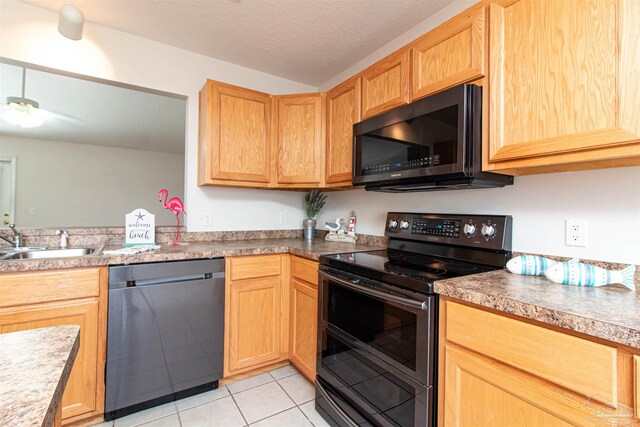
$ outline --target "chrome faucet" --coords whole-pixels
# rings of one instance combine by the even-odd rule
[[[15,246],[15,248],[20,248],[21,246],[22,237],[20,233],[15,229],[15,224],[11,223],[13,224],[9,224],[9,228],[11,229],[14,234],[14,236],[13,240],[11,240],[3,236],[0,236],[1,239]]]
[[[64,230],[63,230],[59,229],[61,230],[56,230],[55,234],[60,236],[60,248],[66,248],[68,243],[68,237],[69,237],[68,233]]]

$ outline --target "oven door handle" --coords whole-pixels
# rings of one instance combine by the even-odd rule
[[[330,275],[322,271],[319,271],[319,275],[327,280],[332,281],[349,288],[368,295],[386,300],[389,300],[401,304],[426,311],[429,309],[429,305],[427,301],[419,301],[393,294],[376,290],[368,287],[360,285],[357,283]]]
[[[352,420],[349,415],[347,415],[344,411],[325,390],[321,384],[316,384],[316,389],[326,400],[341,418],[348,427],[359,427],[359,425]]]

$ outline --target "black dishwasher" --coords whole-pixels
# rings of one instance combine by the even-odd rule
[[[106,374],[105,419],[110,420],[144,409],[218,387],[218,381],[223,375],[224,285],[224,259],[201,260],[115,266],[109,268],[109,295]]]

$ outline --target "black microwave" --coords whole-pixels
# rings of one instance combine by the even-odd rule
[[[427,97],[355,124],[354,131],[353,184],[371,191],[399,192],[498,187],[512,184],[514,178],[510,176],[482,171],[482,88],[472,84],[463,84]]]

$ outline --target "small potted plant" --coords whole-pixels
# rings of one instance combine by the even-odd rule
[[[311,189],[305,196],[306,219],[303,220],[304,236],[306,240],[313,240],[315,235],[316,221],[316,217],[326,202],[326,195],[322,194],[319,189]]]

